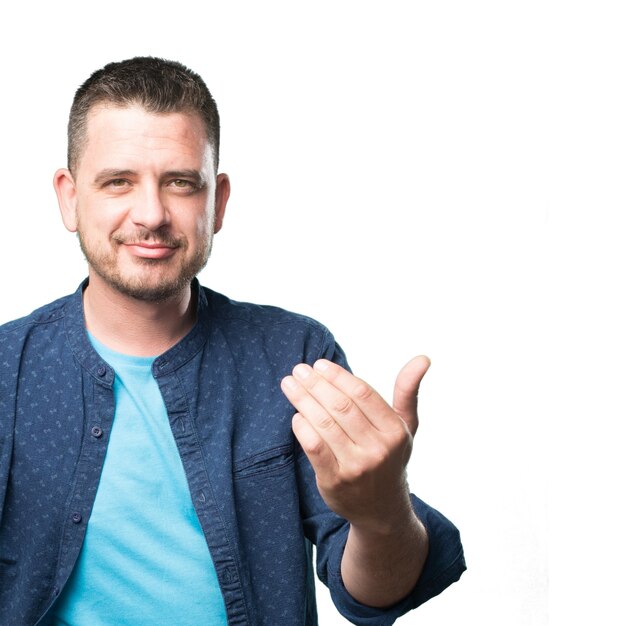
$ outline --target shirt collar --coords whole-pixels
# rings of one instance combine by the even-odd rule
[[[110,366],[103,360],[94,348],[88,337],[85,322],[83,303],[83,292],[88,283],[86,278],[70,297],[64,308],[64,322],[69,345],[78,361],[96,380],[108,386],[113,384],[114,372]],[[153,366],[154,376],[161,376],[172,372],[190,360],[205,346],[209,332],[209,321],[208,317],[209,304],[205,290],[200,287],[198,280],[194,278],[192,282],[192,289],[196,296],[196,322],[190,332],[176,344],[155,359]]]

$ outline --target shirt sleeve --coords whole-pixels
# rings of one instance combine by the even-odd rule
[[[412,505],[417,516],[423,523],[429,537],[429,552],[421,576],[411,593],[393,606],[383,609],[369,607],[356,601],[345,588],[341,575],[341,563],[349,529],[349,523],[328,509],[317,490],[314,473],[303,451],[298,449],[299,488],[301,495],[301,505],[305,535],[317,547],[317,573],[321,581],[328,586],[333,602],[340,613],[353,624],[365,626],[386,626],[394,623],[397,618],[437,595],[459,579],[466,567],[459,531],[446,517],[415,496],[411,494]],[[321,357],[329,359],[349,369],[345,355],[328,332]]]

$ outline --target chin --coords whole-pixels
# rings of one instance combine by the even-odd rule
[[[121,279],[120,277],[102,276],[109,286],[120,293],[134,299],[149,302],[160,302],[168,300],[181,294],[189,285],[195,274],[191,275],[186,274],[168,279],[154,279],[148,280],[139,278],[131,279]]]

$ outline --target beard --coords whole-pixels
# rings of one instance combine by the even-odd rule
[[[186,240],[173,237],[165,231],[152,232],[146,229],[140,229],[131,236],[122,234],[112,235],[112,248],[104,249],[91,242],[78,224],[77,233],[81,249],[91,269],[111,287],[122,294],[138,300],[149,302],[162,302],[178,295],[188,287],[192,280],[205,266],[210,255],[212,238],[209,234],[203,245],[198,247],[191,256],[186,256],[189,246]],[[142,241],[159,242],[171,247],[176,247],[178,252],[172,257],[161,259],[137,258],[131,259],[132,267],[123,271],[117,250],[125,243],[133,243]]]

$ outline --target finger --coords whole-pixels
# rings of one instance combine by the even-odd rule
[[[292,429],[303,450],[308,458],[319,480],[323,482],[330,475],[337,472],[338,468],[338,463],[332,451],[323,439],[305,418],[297,412],[292,419]]]
[[[314,370],[328,382],[352,400],[361,412],[376,429],[382,432],[392,431],[398,428],[399,422],[398,417],[386,401],[368,384],[333,362],[322,359],[315,362]]]
[[[325,379],[307,364],[298,364],[293,371],[293,375],[329,416],[335,420],[354,444],[366,444],[376,438],[377,430],[357,405],[352,398]]]
[[[339,423],[331,416],[295,377],[287,376],[281,380],[281,388],[283,392],[302,418],[304,418],[318,434],[330,447],[334,455],[338,457],[346,453],[348,448],[354,445]]]
[[[425,356],[417,356],[407,363],[401,370],[397,377],[394,389],[393,402],[393,408],[402,418],[409,428],[410,432],[414,435],[419,424],[417,408],[419,387],[422,379],[430,366],[430,360]]]

